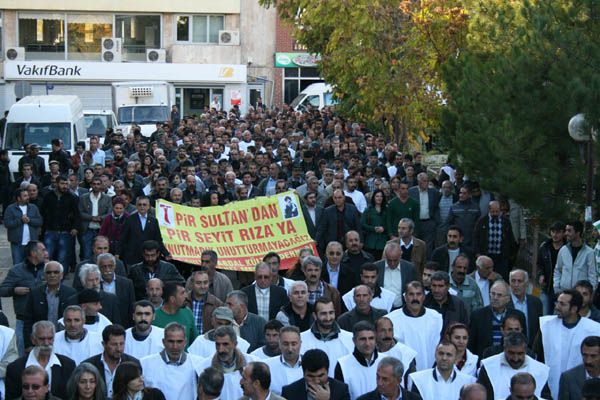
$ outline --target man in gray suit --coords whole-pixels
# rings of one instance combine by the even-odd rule
[[[409,196],[419,203],[419,213],[420,221],[415,224],[418,228],[416,234],[417,237],[425,241],[427,245],[427,254],[432,254],[435,246],[435,241],[438,222],[436,219],[439,215],[438,211],[439,205],[440,193],[434,189],[429,187],[429,178],[426,172],[422,172],[417,175],[418,185],[409,189]]]
[[[4,224],[7,230],[7,238],[11,245],[11,252],[13,261],[13,265],[23,262],[25,258],[25,245],[31,240],[38,240],[43,220],[39,210],[35,204],[29,204],[29,195],[27,190],[23,189],[17,189],[15,193],[16,203],[10,204],[4,212]]]
[[[403,294],[408,283],[418,279],[415,266],[410,262],[401,259],[402,253],[400,245],[396,242],[388,242],[385,247],[383,253],[383,260],[374,263],[378,268],[378,286],[392,291],[396,296],[393,307],[395,309],[403,306]]]
[[[112,204],[111,197],[103,192],[103,187],[101,177],[94,177],[92,181],[92,191],[81,195],[79,199],[79,210],[81,218],[81,226],[83,250],[83,259],[90,259],[92,256],[92,246],[93,240],[98,234],[103,218],[112,212]]]
[[[586,380],[594,378],[600,378],[600,336],[588,336],[583,341],[581,345],[581,352],[584,363],[562,373],[560,377],[559,386],[559,391],[558,400],[578,400],[582,398],[582,388]]]

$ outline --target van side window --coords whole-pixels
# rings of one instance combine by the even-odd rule
[[[319,95],[311,95],[310,97],[309,95],[305,101],[305,102],[308,101],[308,103],[312,106],[317,108],[320,106],[320,102]]]

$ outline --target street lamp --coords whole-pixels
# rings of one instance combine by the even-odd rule
[[[568,131],[571,138],[577,142],[586,144],[586,154],[585,161],[587,168],[586,193],[585,222],[590,224],[592,221],[592,208],[593,186],[593,143],[596,138],[596,131],[589,126],[588,125],[585,119],[585,115],[580,113],[571,118],[568,124]]]

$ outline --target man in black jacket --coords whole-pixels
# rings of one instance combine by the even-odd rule
[[[30,354],[17,359],[6,367],[6,372],[5,385],[6,389],[5,398],[11,400],[19,398],[22,394],[22,372],[25,368],[30,357],[34,358],[33,363],[43,365],[50,365],[49,378],[51,382],[50,389],[51,394],[62,399],[67,398],[66,385],[75,368],[75,362],[68,357],[54,353],[53,346],[55,335],[55,327],[50,321],[38,321],[33,326],[31,339],[34,346]]]
[[[76,290],[62,283],[64,272],[63,266],[59,263],[55,261],[50,261],[44,267],[45,284],[40,285],[32,289],[27,298],[23,333],[26,349],[32,346],[31,339],[32,327],[34,323],[44,320],[52,322],[56,326],[63,313],[65,308],[69,305],[69,297],[76,295]],[[48,300],[53,298],[53,300],[50,305]]]
[[[376,389],[361,396],[356,400],[375,400],[388,399],[417,400],[421,400],[420,396],[406,390],[401,384],[403,379],[404,368],[401,361],[393,357],[385,357],[381,359],[377,368],[377,385]]]
[[[310,349],[302,357],[302,368],[304,377],[282,388],[282,397],[288,400],[308,400],[308,394],[312,399],[319,400],[327,399],[334,400],[350,400],[349,390],[346,384],[335,379],[328,377],[329,361],[327,355],[324,351],[317,349]]]
[[[63,149],[63,140],[56,138],[51,140],[52,151],[49,155],[49,161],[58,161],[60,173],[65,175],[69,173],[69,170],[73,169],[71,157],[69,153]]]
[[[67,178],[63,176],[58,176],[55,181],[55,189],[47,193],[43,201],[41,212],[44,219],[44,243],[48,251],[49,258],[57,261],[64,266],[68,266],[71,260],[70,253],[72,246],[73,239],[77,234],[80,228],[79,198],[69,191]]]
[[[279,311],[283,306],[287,305],[289,301],[286,289],[280,286],[275,285],[271,283],[272,279],[271,268],[266,262],[260,262],[255,267],[255,283],[241,289],[248,297],[248,312],[261,316],[267,321],[274,319]]]
[[[436,271],[431,278],[431,290],[425,298],[424,305],[437,311],[442,314],[444,323],[442,332],[452,323],[457,322],[467,325],[469,320],[467,311],[464,303],[460,298],[449,293],[450,285],[450,278],[447,272],[441,271]]]
[[[91,357],[83,361],[93,365],[101,372],[100,377],[104,382],[106,374],[103,371],[109,370],[113,377],[116,369],[122,362],[132,362],[138,365],[141,371],[139,360],[124,353],[125,339],[125,329],[121,326],[116,324],[105,327],[102,332],[102,336],[104,351],[100,354]],[[107,391],[105,394],[108,398],[112,398],[113,390],[111,382],[105,382]]]

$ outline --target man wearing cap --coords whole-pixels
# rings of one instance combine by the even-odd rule
[[[250,343],[239,336],[239,327],[236,322],[232,310],[225,306],[214,308],[212,315],[212,324],[214,328],[202,335],[199,335],[189,347],[188,352],[205,358],[210,357],[215,353],[214,334],[216,329],[221,326],[231,326],[238,335],[238,348],[244,353],[246,353],[250,347]]]
[[[55,180],[61,173],[59,169],[60,168],[59,161],[53,160],[48,163],[49,167],[49,171],[45,173],[41,180],[41,185],[44,191],[51,190],[53,189],[52,185],[54,184]]]
[[[103,219],[112,212],[112,203],[111,198],[107,194],[103,193],[103,187],[101,177],[94,177],[92,180],[92,191],[84,194],[79,199],[79,210],[81,218],[81,232],[83,236],[83,257],[89,260],[92,256],[92,244],[93,240],[98,234]]]
[[[21,172],[24,164],[31,164],[32,168],[33,175],[39,179],[43,177],[46,171],[45,166],[45,160],[39,155],[40,147],[38,143],[33,143],[26,147],[26,154],[19,159],[18,164]]]
[[[73,164],[70,156],[68,152],[63,149],[63,140],[56,138],[51,140],[52,151],[49,155],[49,162],[56,161],[59,163],[59,169],[61,174],[68,174],[73,168]]]
[[[88,330],[85,325],[86,318],[83,308],[79,306],[74,305],[66,307],[61,320],[64,325],[65,329],[57,333],[54,340],[54,350],[58,353],[66,356],[74,360],[77,365],[84,360],[103,351],[102,344],[102,337],[100,333]],[[92,291],[81,296],[80,300],[83,305],[94,301]]]
[[[71,304],[78,305],[81,307],[84,313],[84,320],[87,329],[94,332],[99,333],[107,326],[113,323],[104,315],[99,312],[103,309],[102,304],[102,299],[101,294],[106,294],[98,292],[96,289],[85,288],[76,296],[76,304],[72,297],[69,301]],[[62,317],[58,322],[59,326],[64,325]]]

